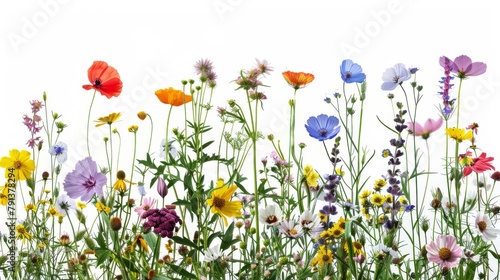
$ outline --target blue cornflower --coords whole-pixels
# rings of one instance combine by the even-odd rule
[[[353,61],[349,59],[344,59],[340,67],[341,76],[342,80],[346,83],[362,83],[366,78],[366,74],[362,73],[362,69],[360,65],[356,63],[353,63]]]
[[[58,143],[50,147],[48,152],[49,152],[50,155],[55,156],[59,164],[61,165],[65,163],[67,159],[67,153],[68,149],[66,144],[62,142],[58,142]]]
[[[322,114],[316,117],[311,117],[307,120],[307,124],[305,126],[310,136],[321,141],[322,141],[334,138],[338,134],[340,130],[339,119],[334,116],[329,116]]]

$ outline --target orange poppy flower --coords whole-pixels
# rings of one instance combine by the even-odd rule
[[[169,104],[173,106],[179,106],[189,102],[192,100],[192,96],[184,94],[183,91],[174,89],[171,86],[170,88],[162,89],[157,90],[155,93],[158,98],[161,102],[165,104]]]
[[[283,76],[289,85],[290,85],[296,90],[305,86],[310,83],[314,80],[314,75],[309,73],[299,72],[295,72],[287,71],[282,73]]]
[[[83,85],[82,87],[87,90],[95,89],[97,91],[108,98],[115,97],[119,96],[122,90],[122,81],[120,80],[120,76],[116,69],[110,66],[106,62],[100,61],[95,61],[92,65],[88,70],[88,77],[91,84],[89,85]]]

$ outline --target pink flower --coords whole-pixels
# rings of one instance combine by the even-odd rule
[[[471,58],[465,55],[462,55],[455,58],[453,62],[451,71],[457,74],[457,77],[461,79],[466,78],[472,76],[477,76],[482,74],[486,72],[487,67],[485,63],[481,62],[472,62]],[[448,58],[444,56],[440,58],[440,65],[445,67],[445,62]]]
[[[437,130],[442,126],[443,120],[442,118],[435,120],[429,118],[424,124],[423,126],[416,122],[415,123],[409,122],[408,121],[407,125],[409,129],[414,135],[418,136],[422,136],[423,139],[428,139],[430,135],[430,133],[434,132]]]
[[[464,168],[463,173],[464,176],[467,176],[473,172],[473,171],[477,173],[481,173],[488,170],[495,170],[495,167],[490,163],[495,159],[492,157],[486,157],[486,153],[483,152],[479,157],[465,160],[464,162],[467,164]]]
[[[435,240],[426,245],[427,255],[428,260],[435,263],[440,265],[442,269],[444,268],[449,269],[458,266],[462,257],[463,253],[463,248],[456,243],[456,237],[449,235],[438,235]]]
[[[142,216],[143,213],[150,209],[154,207],[156,202],[156,199],[149,197],[150,198],[145,198],[141,206],[139,207],[137,207],[133,210],[140,216]]]
[[[491,241],[495,239],[499,234],[500,236],[500,230],[494,228],[488,216],[480,212],[478,212],[476,216],[475,223],[475,225],[478,235],[482,235],[481,236],[484,241]]]

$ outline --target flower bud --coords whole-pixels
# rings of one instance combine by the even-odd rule
[[[115,231],[119,231],[122,227],[122,223],[121,218],[117,217],[114,217],[110,218],[110,225],[111,229]]]
[[[147,113],[143,112],[145,111],[141,111],[137,113],[137,115],[140,120],[144,120],[147,116]]]
[[[163,198],[168,194],[168,190],[165,182],[163,178],[159,177],[161,178],[158,178],[157,187],[158,194]]]

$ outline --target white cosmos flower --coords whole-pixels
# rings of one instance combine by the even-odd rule
[[[477,212],[475,222],[476,231],[478,235],[481,235],[482,239],[486,241],[491,241],[495,239],[499,234],[500,236],[500,230],[494,228],[488,216],[480,212]]]
[[[217,244],[217,245],[210,247],[207,249],[204,255],[204,261],[209,262],[215,261],[216,260],[222,256],[222,251],[220,248],[220,244]]]
[[[323,227],[321,224],[319,216],[308,209],[301,214],[300,221],[299,221],[302,227],[303,231],[310,234],[312,238],[317,238],[322,231],[323,231]]]

